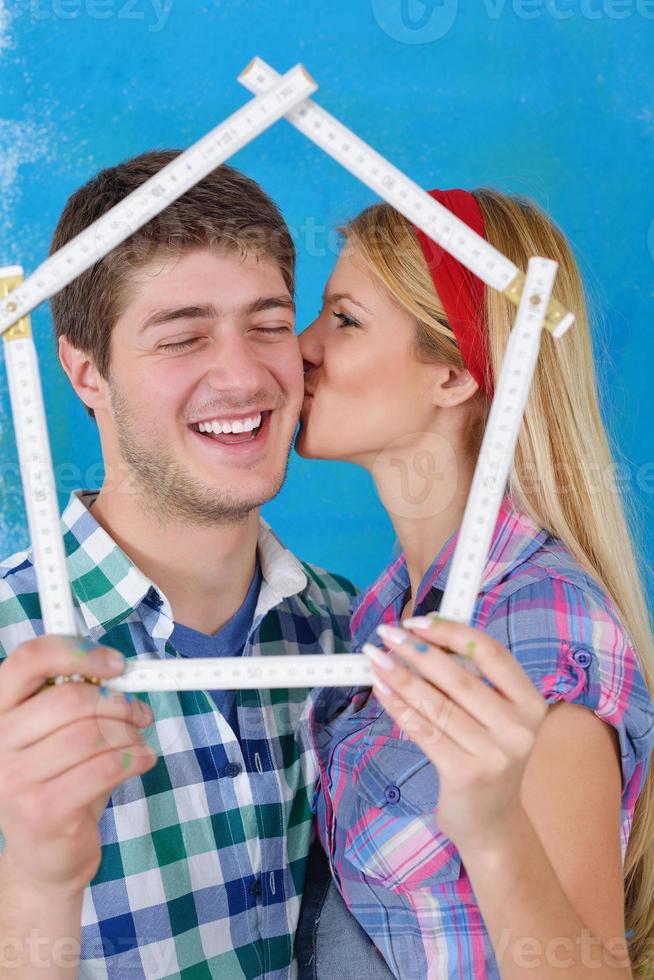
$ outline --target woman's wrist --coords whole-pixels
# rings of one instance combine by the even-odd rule
[[[481,828],[478,835],[473,838],[454,840],[464,865],[482,864],[488,866],[506,868],[511,862],[511,857],[517,853],[530,833],[535,833],[532,823],[522,805],[518,804],[515,808],[506,811],[501,822],[494,826]]]

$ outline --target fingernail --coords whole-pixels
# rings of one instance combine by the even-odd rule
[[[391,689],[378,678],[376,676],[373,682],[373,689],[377,689],[386,695],[391,695],[392,693]]]
[[[138,698],[136,700],[136,704],[138,708],[139,714],[144,724],[147,722],[147,725],[151,724],[154,720],[154,716],[151,708]]]
[[[398,628],[386,625],[381,625],[377,627],[376,632],[384,639],[396,644],[404,643],[409,637],[406,631]]]
[[[72,654],[77,657],[83,657],[97,648],[98,644],[89,638],[72,635],[62,635],[61,639],[65,640],[72,648]]]
[[[132,755],[131,751],[125,751],[123,758],[123,768],[128,769],[131,763]]]
[[[416,651],[422,654],[426,653],[430,650],[429,645],[421,642],[414,642],[412,645]]]
[[[124,667],[125,663],[125,658],[123,654],[116,650],[110,650],[106,655],[106,659],[108,664],[112,667]]]
[[[133,700],[133,696],[131,692],[123,692],[125,698],[128,703],[131,703]]]
[[[421,616],[419,617],[414,617],[403,620],[403,626],[409,629],[426,629],[433,626],[433,620],[426,616]]]
[[[395,668],[395,663],[392,658],[371,643],[365,643],[362,648],[363,652],[368,655],[373,662],[379,665],[381,668],[389,671]]]

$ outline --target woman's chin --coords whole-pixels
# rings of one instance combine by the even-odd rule
[[[313,438],[308,425],[301,421],[299,430],[295,440],[294,447],[295,451],[300,457],[308,459],[334,459],[333,451],[337,448],[333,446],[321,445],[320,441]]]
[[[319,458],[319,454],[314,453],[310,440],[307,435],[305,426],[301,426],[295,440],[294,447],[296,454],[303,458]]]

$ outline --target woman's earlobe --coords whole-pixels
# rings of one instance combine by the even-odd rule
[[[446,366],[446,377],[441,376],[436,383],[434,400],[435,404],[441,407],[453,407],[467,401],[474,396],[479,389],[479,385],[467,369],[450,366]]]

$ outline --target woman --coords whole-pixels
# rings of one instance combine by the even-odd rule
[[[356,603],[352,623],[355,649],[365,649],[374,661],[375,687],[354,693],[344,711],[341,691],[318,691],[310,725],[321,771],[316,803],[318,833],[334,878],[320,876],[321,851],[313,851],[297,947],[302,976],[432,978],[599,977],[647,976],[654,949],[654,790],[650,758],[654,741],[654,652],[646,607],[597,403],[589,330],[579,273],[564,237],[532,203],[494,192],[430,192],[524,270],[531,255],[551,256],[560,263],[554,295],[577,316],[574,327],[559,341],[545,335],[471,627],[432,618],[442,596],[514,310],[385,203],[367,209],[344,229],[345,245],[325,291],[323,311],[301,336],[307,393],[296,447],[301,456],[352,461],[368,469],[397,532],[401,553]],[[358,933],[380,953],[361,970],[353,941]],[[447,651],[471,656],[484,677],[471,676]]]

